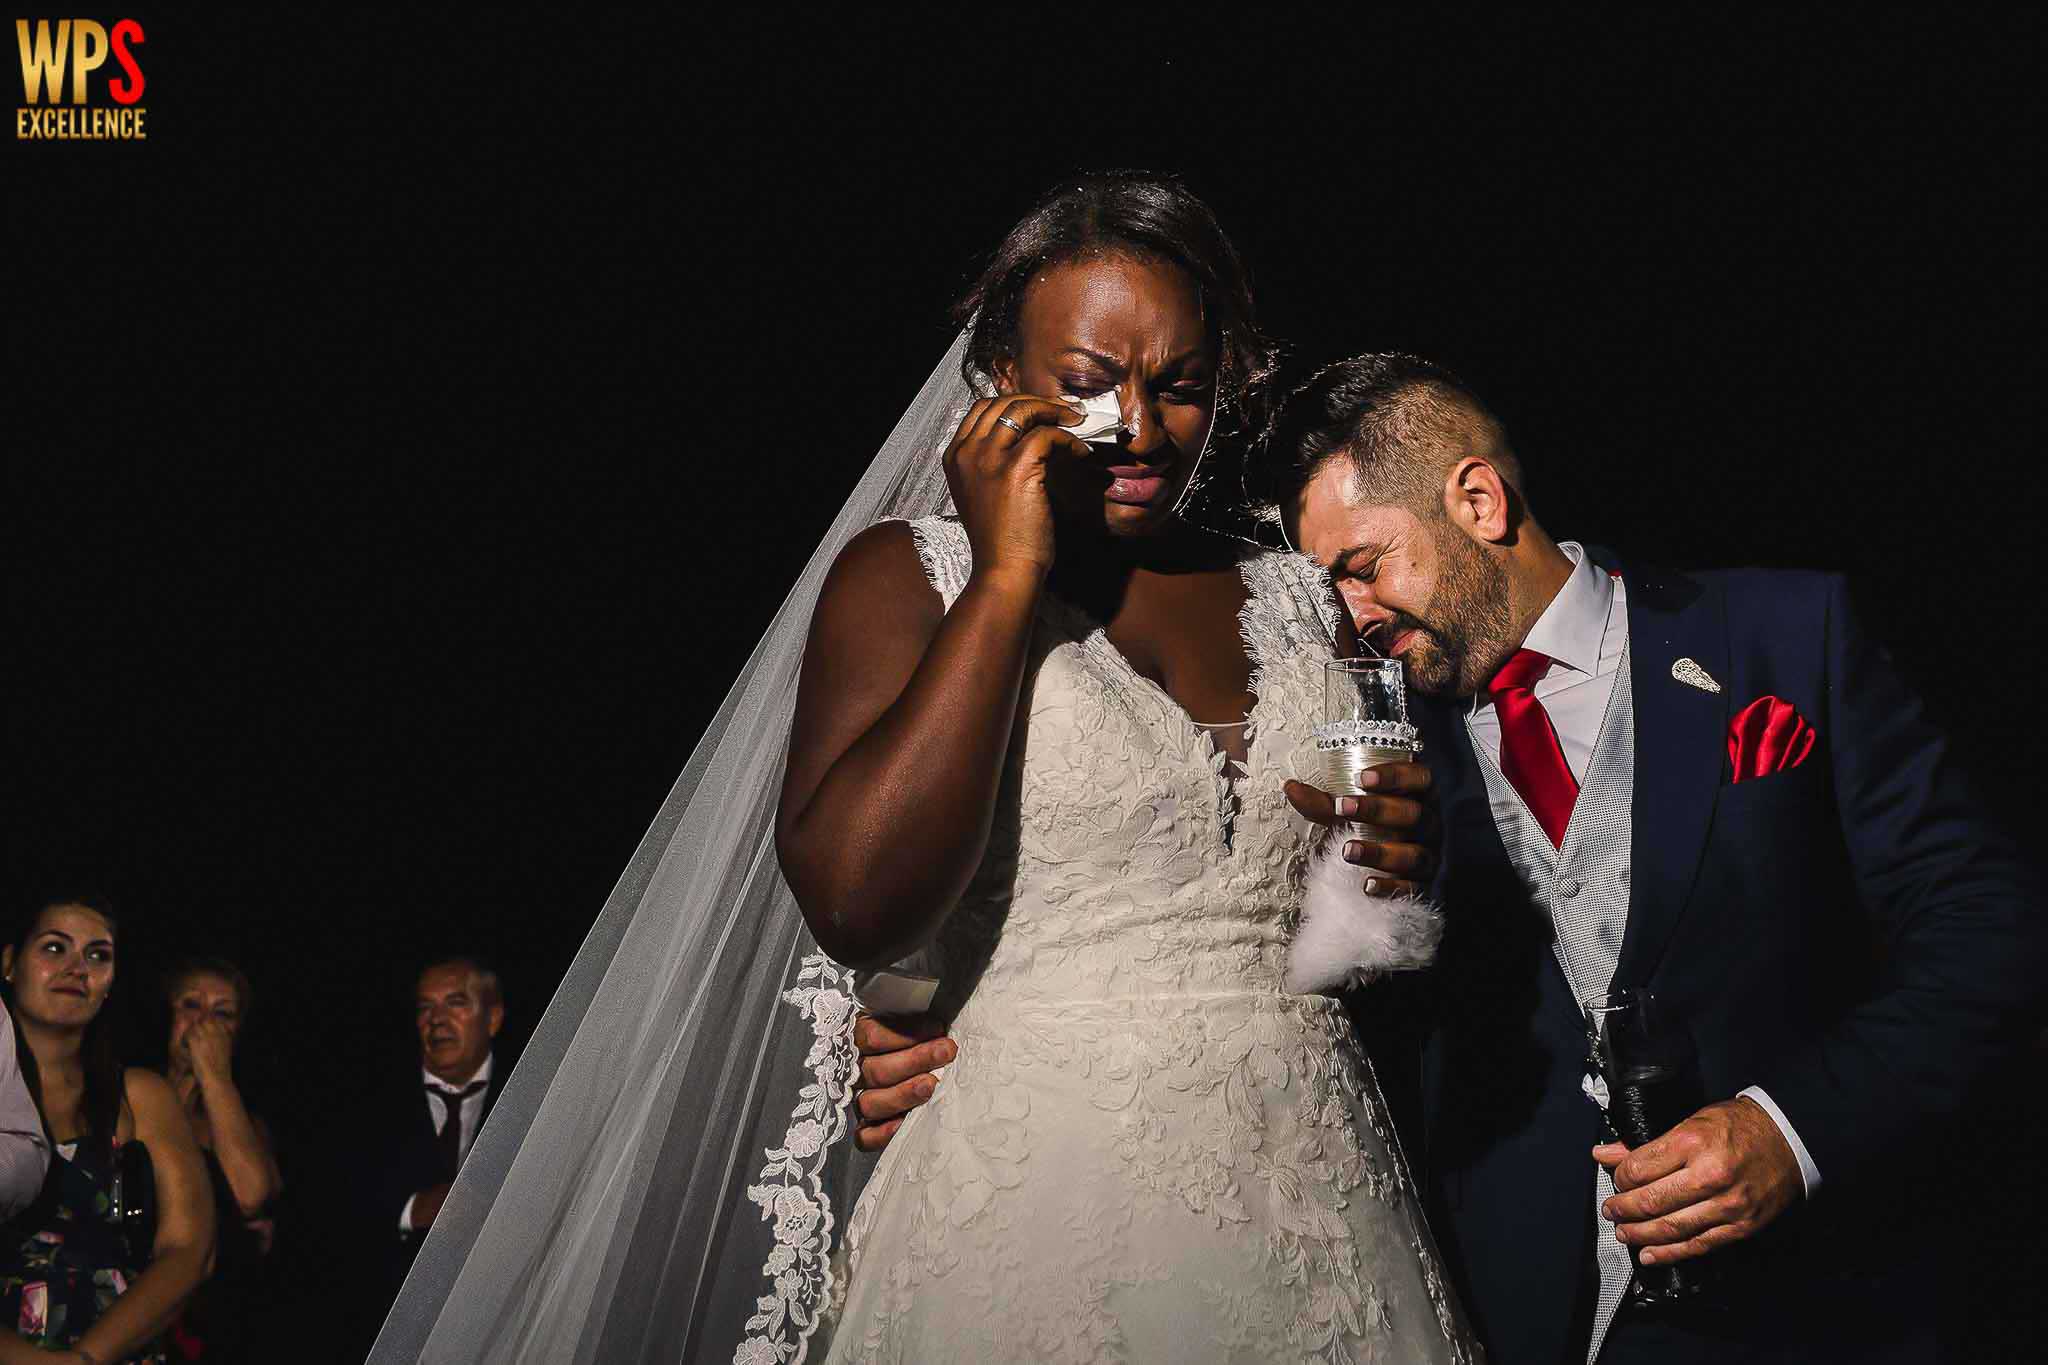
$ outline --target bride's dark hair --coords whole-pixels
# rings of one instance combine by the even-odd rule
[[[1257,325],[1249,277],[1236,250],[1206,204],[1175,179],[1133,172],[1092,174],[1056,187],[1010,230],[973,286],[954,306],[954,321],[971,329],[962,368],[970,383],[1015,350],[1020,302],[1031,280],[1044,269],[1095,252],[1122,252],[1180,267],[1199,286],[1205,315],[1218,340],[1216,416],[1218,437],[1260,431],[1265,421],[1267,388],[1278,368],[1279,348]]]

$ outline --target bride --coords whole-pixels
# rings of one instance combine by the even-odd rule
[[[1103,176],[1058,190],[1013,229],[959,310],[968,327],[963,370],[977,394],[944,449],[955,516],[879,523],[851,540],[824,582],[807,641],[775,834],[782,867],[816,942],[839,963],[877,968],[921,949],[959,1053],[935,1099],[905,1118],[852,1215],[832,1305],[832,1361],[1468,1360],[1478,1355],[1444,1280],[1369,1068],[1335,999],[1288,993],[1281,984],[1313,828],[1287,806],[1283,781],[1316,772],[1309,742],[1325,661],[1350,642],[1325,579],[1308,561],[1200,529],[1178,514],[1215,426],[1234,436],[1253,422],[1272,363],[1237,255],[1204,205],[1171,181]],[[1107,396],[1115,430],[1075,435]]]
[[[1282,780],[1310,773],[1322,662],[1353,645],[1325,578],[1308,561],[1198,529],[1188,509],[1202,452],[1255,428],[1272,363],[1237,256],[1204,205],[1170,181],[1098,177],[1054,193],[1011,232],[961,309],[966,328],[870,464],[713,719],[574,959],[473,1145],[371,1353],[372,1365],[850,1360],[1470,1360],[1478,1355],[1442,1277],[1372,1076],[1336,1002],[1281,985],[1311,829],[1285,802]],[[826,956],[859,966],[919,952],[960,1050],[933,1103],[903,1120],[857,1207],[860,1159],[843,1138],[857,1069],[850,985],[877,1012],[921,1007]],[[864,1121],[907,1108],[904,1085],[861,1093]],[[666,653],[674,623],[649,620],[646,633]]]

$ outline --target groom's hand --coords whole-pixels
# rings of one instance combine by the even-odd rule
[[[1356,821],[1414,838],[1377,840],[1348,837],[1342,851],[1344,860],[1370,872],[1362,884],[1366,893],[1381,896],[1417,894],[1435,870],[1435,854],[1427,841],[1434,839],[1433,806],[1426,800],[1431,786],[1431,770],[1417,762],[1399,762],[1375,765],[1360,776],[1369,794],[1336,796],[1301,781],[1288,781],[1283,791],[1296,812],[1315,823],[1332,828]]]
[[[934,1071],[955,1059],[958,1046],[946,1036],[943,1025],[922,1015],[888,1021],[862,1014],[856,1021],[852,1035],[862,1059],[860,1082],[855,1099],[857,1122],[854,1142],[862,1151],[879,1151],[894,1137],[904,1114],[924,1104],[934,1092],[938,1079]]]
[[[1602,1214],[1617,1224],[1618,1239],[1637,1249],[1643,1264],[1660,1264],[1693,1258],[1761,1231],[1802,1194],[1804,1188],[1797,1157],[1768,1113],[1746,1097],[1707,1106],[1663,1136],[1632,1151],[1618,1142],[1594,1147],[1593,1159],[1612,1170],[1617,1194],[1603,1204]]]

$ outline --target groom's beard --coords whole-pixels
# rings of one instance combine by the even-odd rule
[[[1418,633],[1404,654],[1410,685],[1426,695],[1468,697],[1481,690],[1513,648],[1513,622],[1506,569],[1448,525],[1437,533],[1440,569],[1427,620],[1399,611],[1381,633],[1388,641],[1411,629]]]

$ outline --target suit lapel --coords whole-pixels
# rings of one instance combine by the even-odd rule
[[[1672,675],[1675,663],[1688,658],[1725,686],[1731,676],[1725,611],[1719,594],[1684,576],[1655,570],[1623,572],[1628,599],[1630,676],[1635,718],[1635,770],[1632,802],[1631,893],[1627,923],[1613,984],[1615,989],[1647,985],[1686,908],[1709,829],[1725,756],[1726,697],[1683,683]]]
[[[1450,889],[1469,865],[1508,866],[1508,858],[1492,816],[1489,793],[1479,772],[1465,718],[1471,699],[1425,697],[1419,707],[1427,748],[1423,756],[1430,769],[1445,827],[1447,848],[1436,886],[1439,898],[1456,913],[1457,900],[1451,898]]]
[[[1502,913],[1508,907],[1519,907],[1526,899],[1493,818],[1491,800],[1466,723],[1470,698],[1422,697],[1417,712],[1427,747],[1423,756],[1430,770],[1443,826],[1441,858],[1432,893],[1449,918],[1446,936],[1488,932],[1471,921]]]

